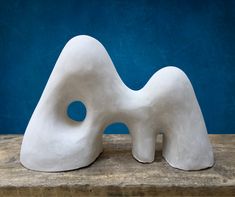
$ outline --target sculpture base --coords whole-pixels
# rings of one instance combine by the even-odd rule
[[[87,168],[67,172],[57,173],[47,173],[31,171],[24,168],[19,161],[19,151],[22,140],[22,136],[14,135],[1,135],[0,140],[0,196],[79,196],[134,196],[132,195],[141,196],[168,196],[183,195],[188,196],[192,195],[201,196],[235,196],[235,135],[208,135],[212,143],[216,162],[213,167],[205,170],[188,172],[173,168],[161,157],[161,138],[158,138],[154,163],[148,164],[143,164],[135,161],[131,153],[131,139],[129,135],[104,135],[104,151],[96,161],[96,162]]]

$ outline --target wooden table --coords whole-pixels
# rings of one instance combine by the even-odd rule
[[[129,135],[104,135],[104,151],[98,159],[93,164],[88,167],[73,171],[57,173],[46,173],[27,170],[19,163],[19,152],[22,139],[21,135],[0,135],[0,196],[35,196],[129,196],[170,196],[183,195],[187,196],[191,195],[204,196],[235,196],[235,135],[211,135],[209,136],[213,145],[216,163],[212,168],[204,170],[189,172],[171,168],[161,156],[161,136],[157,143],[156,157],[154,162],[150,164],[143,164],[136,161],[131,154],[131,140]]]

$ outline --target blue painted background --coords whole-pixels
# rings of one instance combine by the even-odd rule
[[[98,39],[103,43],[110,55],[122,79],[130,88],[139,89],[145,84],[155,71],[167,65],[175,65],[184,70],[191,80],[203,112],[209,133],[235,133],[235,1],[229,0],[196,0],[178,1],[174,0],[150,1],[116,1],[112,0],[102,1],[76,1],[68,0],[64,1],[22,0],[0,0],[0,133],[23,133],[42,92],[55,63],[64,45],[71,37],[81,34],[88,34]],[[121,133],[127,131],[124,125],[117,125],[108,128],[107,132]]]

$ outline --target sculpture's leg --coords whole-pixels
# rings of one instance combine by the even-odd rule
[[[162,70],[162,76],[167,76],[167,82],[164,78],[165,84],[163,88],[166,90],[164,94],[160,96],[162,98],[158,100],[159,104],[161,102],[164,106],[164,111],[157,115],[162,117],[161,119],[164,132],[163,151],[163,156],[171,166],[181,169],[186,170],[197,170],[205,168],[212,166],[214,162],[212,148],[208,138],[207,131],[201,111],[195,95],[194,91],[190,82],[184,73],[180,70],[173,67],[169,67]]]
[[[145,163],[149,163],[154,161],[155,152],[156,136],[156,132],[148,127],[149,125],[144,122],[141,122],[141,119],[140,122],[141,123],[130,126],[130,131],[132,139],[132,154],[135,159],[141,162]]]
[[[38,104],[34,111],[26,130],[21,149],[20,159],[22,164],[29,169],[44,171],[60,171],[69,170],[86,166],[95,160],[102,151],[102,126],[105,112],[110,110],[109,104],[112,105],[110,97],[114,95],[113,90],[119,91],[121,83],[110,58],[102,45],[96,39],[86,36],[79,36],[70,40],[66,45],[58,59]],[[83,101],[87,109],[87,115],[84,121],[80,122],[76,122],[68,118],[67,113],[67,107],[73,100],[79,100]]]
[[[134,118],[134,125],[130,124],[130,132],[132,136],[133,144],[133,148],[132,152],[134,157],[139,161],[144,162],[150,162],[154,160],[156,134],[161,131],[164,135],[163,148],[163,156],[170,165],[177,168],[185,170],[196,170],[206,168],[212,166],[214,162],[212,148],[208,138],[206,128],[202,114],[193,89],[191,83],[185,74],[179,69],[175,67],[165,67],[154,74],[146,85],[132,97],[137,99],[138,104],[136,108],[139,111],[132,114]],[[137,116],[138,121],[135,120]]]

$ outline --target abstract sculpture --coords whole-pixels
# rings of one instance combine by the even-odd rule
[[[112,122],[123,122],[128,126],[132,139],[132,153],[136,160],[146,163],[154,162],[156,135],[162,132],[164,137],[162,154],[168,163],[173,167],[185,170],[197,170],[210,167],[214,162],[212,148],[207,135],[207,131],[201,111],[191,84],[185,73],[175,67],[166,67],[156,72],[142,89],[135,91],[128,88],[121,80],[105,48],[95,39],[88,36],[78,36],[73,38],[67,43],[59,57],[48,81],[43,93],[27,127],[22,144],[20,159],[22,164],[27,168],[40,171],[65,171],[79,168],[90,165],[102,153],[102,136],[104,128]],[[80,101],[84,103],[87,113],[84,121],[78,123],[67,116],[67,106],[74,101]]]

